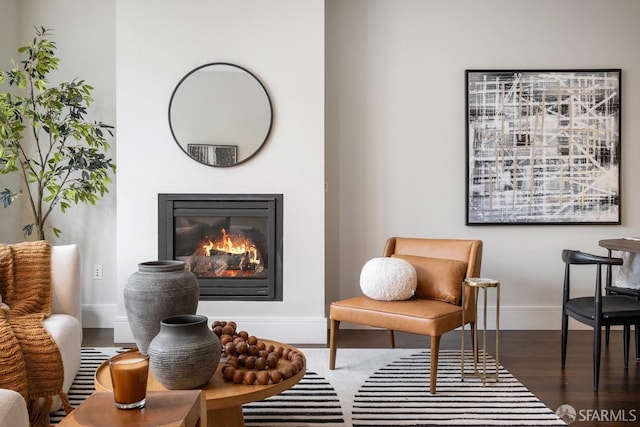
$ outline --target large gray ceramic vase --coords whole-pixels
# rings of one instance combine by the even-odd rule
[[[166,318],[161,322],[160,331],[149,344],[148,351],[150,363],[150,369],[158,381],[168,389],[192,389],[200,387],[209,382],[217,367],[221,357],[221,344],[219,339],[207,324],[207,317],[199,315],[179,315]]]
[[[161,320],[172,315],[196,313],[199,299],[199,288],[197,278],[192,272],[185,270],[185,263],[177,260],[163,260],[138,263],[138,271],[131,275],[124,288],[124,298],[125,308],[133,337],[139,350],[146,353],[149,344],[159,331]]]

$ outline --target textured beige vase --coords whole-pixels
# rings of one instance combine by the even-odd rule
[[[164,261],[151,261],[138,264],[138,271],[130,276],[124,288],[124,303],[132,334],[139,351],[146,353],[150,342],[160,330],[160,323],[164,318],[174,315],[196,313],[199,299],[199,286],[196,276],[185,269],[185,265],[183,261],[168,260]]]
[[[221,344],[219,339],[209,327],[207,323],[207,317],[199,315],[179,315],[166,318],[161,323],[160,331],[149,344],[148,351],[150,362],[150,368],[157,380],[168,389],[191,389],[199,387],[207,383],[213,375],[221,358]]]

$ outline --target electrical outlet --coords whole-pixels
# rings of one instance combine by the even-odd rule
[[[98,264],[94,265],[93,266],[93,279],[98,280],[102,280],[103,278],[103,272],[102,265]]]

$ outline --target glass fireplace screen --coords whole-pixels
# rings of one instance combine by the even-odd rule
[[[198,278],[209,277],[252,277],[259,278],[268,277],[269,254],[268,241],[268,226],[266,217],[226,216],[180,216],[175,218],[175,259],[184,261],[188,269],[192,271]]]
[[[199,283],[201,300],[282,300],[282,195],[245,195],[159,194],[159,259],[174,259],[184,261],[187,268],[195,274]]]

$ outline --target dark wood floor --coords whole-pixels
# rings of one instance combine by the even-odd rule
[[[571,426],[631,426],[640,425],[640,363],[636,358],[633,337],[628,370],[624,369],[622,351],[623,347],[621,331],[613,331],[609,347],[603,345],[599,392],[593,392],[592,349],[592,331],[570,331],[566,369],[560,369],[560,331],[501,331],[500,336],[500,363],[550,408],[555,411],[560,405],[569,404],[578,412],[578,418]],[[338,348],[387,348],[386,331],[363,330],[341,330],[338,339]],[[83,346],[114,346],[112,329],[85,329]],[[396,348],[423,348],[429,346],[429,338],[412,334],[396,333]],[[451,332],[442,337],[441,349],[460,349],[459,332]],[[490,331],[488,335],[489,353],[494,354],[492,347],[495,334]],[[297,345],[301,348],[325,346],[313,346]],[[127,343],[117,343],[114,345],[127,345]]]

